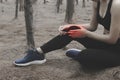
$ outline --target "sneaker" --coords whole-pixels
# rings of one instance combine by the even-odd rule
[[[24,58],[16,60],[14,63],[16,66],[28,66],[34,64],[42,64],[46,62],[46,60],[44,54],[40,54],[37,50],[29,50],[26,52],[27,54]]]
[[[68,49],[66,52],[66,56],[67,56],[73,59],[77,59],[78,55],[81,51],[82,50],[76,49],[72,48],[74,49]]]

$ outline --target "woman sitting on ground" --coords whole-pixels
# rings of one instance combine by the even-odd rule
[[[64,47],[72,41],[74,41],[73,40],[78,42],[87,48],[83,50],[74,49],[68,50],[66,53],[67,56],[72,58],[77,61],[79,61],[82,65],[89,66],[105,66],[107,67],[116,66],[120,65],[120,0],[92,0],[93,2],[93,13],[91,21],[92,22],[88,25],[76,25],[78,24],[65,25],[62,27],[60,35],[58,35],[51,40],[49,41],[45,44],[36,49],[28,51],[26,56],[23,58],[15,61],[14,64],[18,66],[27,66],[33,64],[41,64],[45,62],[46,62],[45,55],[47,53],[54,50],[60,49]],[[102,34],[98,34],[95,32],[94,32],[97,28],[99,23],[100,24],[104,27],[104,33]],[[70,29],[71,26],[77,27],[77,29]]]

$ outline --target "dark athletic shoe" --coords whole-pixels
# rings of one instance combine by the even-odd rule
[[[37,50],[29,50],[26,52],[27,54],[24,58],[16,60],[14,63],[16,66],[28,66],[34,64],[42,64],[46,62],[46,60],[44,54],[39,53]]]
[[[77,59],[78,55],[81,51],[82,50],[76,49],[72,48],[74,49],[68,49],[66,53],[66,57],[67,56],[73,59]]]

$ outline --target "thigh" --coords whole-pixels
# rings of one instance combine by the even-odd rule
[[[87,37],[85,38],[79,38],[73,39],[76,41],[82,44],[84,47],[89,48],[94,48],[99,49],[110,48],[108,47],[113,46],[111,45],[106,43],[93,39]]]
[[[120,55],[116,53],[110,51],[104,50],[100,49],[102,50],[98,49],[87,49],[83,50],[83,51],[79,53],[78,59],[80,63],[86,66],[99,67],[110,67],[120,65],[120,61],[119,63],[120,59]]]

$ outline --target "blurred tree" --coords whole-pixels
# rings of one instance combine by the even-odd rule
[[[1,0],[0,1],[1,4],[2,2],[3,4],[4,0]],[[7,0],[5,0],[6,1],[7,3]]]
[[[63,0],[57,0],[56,6],[57,8],[57,13],[59,13],[60,5],[61,5]]]
[[[76,1],[77,6],[79,2],[78,0],[77,0]]]
[[[85,7],[85,0],[83,0],[82,7]],[[89,0],[87,0],[87,1],[88,1]]]
[[[25,13],[25,16],[26,28],[27,41],[28,49],[32,49],[35,48],[35,45],[33,33],[33,9],[31,0],[24,0],[25,5],[24,3],[25,7],[25,11],[24,9]]]
[[[15,19],[19,18],[18,17],[18,0],[16,0],[16,6],[15,15]]]
[[[44,4],[46,4],[46,0],[44,0]]]
[[[0,3],[4,2],[2,1],[4,0],[0,0]]]
[[[64,3],[63,2],[63,0],[60,0],[60,4]]]
[[[20,4],[19,8],[19,11],[24,11],[24,0],[19,0],[19,6]]]
[[[65,16],[65,22],[70,23],[72,23],[72,19],[74,11],[74,1],[76,0],[67,0],[66,15]]]
[[[34,4],[38,1],[36,0],[31,0],[31,3]]]
[[[19,8],[19,11],[24,11],[24,0],[19,0],[19,6],[20,4]],[[32,5],[33,4],[37,2],[37,0],[31,0]]]

